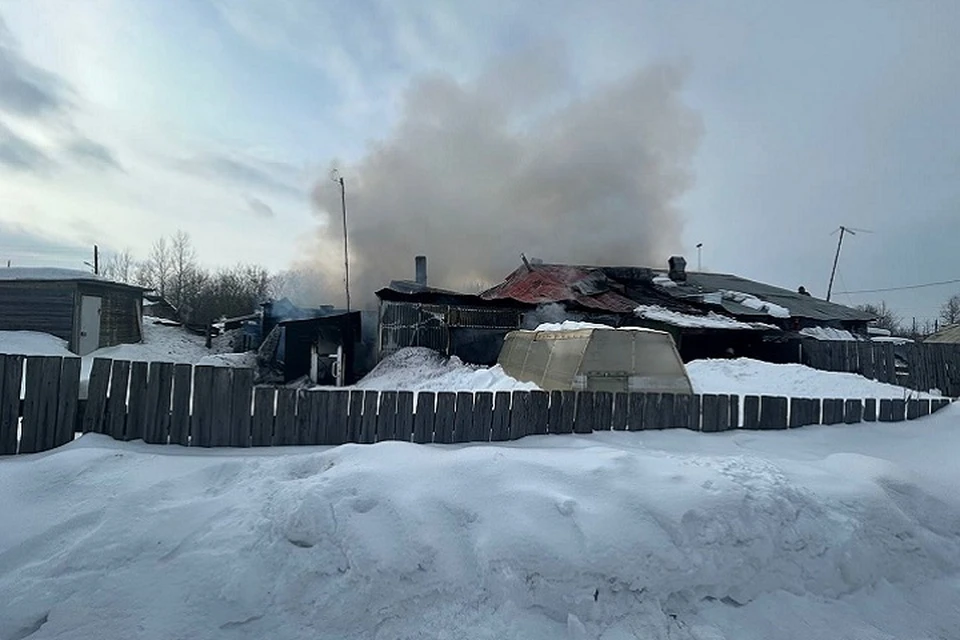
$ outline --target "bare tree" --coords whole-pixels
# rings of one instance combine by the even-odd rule
[[[192,245],[189,234],[179,229],[170,240],[171,273],[169,289],[169,301],[183,312],[188,311],[202,287],[205,275],[198,266],[196,252]]]
[[[170,248],[165,237],[161,237],[153,245],[147,259],[139,266],[137,277],[140,285],[155,289],[162,297],[166,297],[170,282],[173,269],[173,262]]]
[[[110,255],[101,269],[101,273],[104,277],[118,282],[127,283],[134,282],[136,264],[131,252],[128,248],[120,252]]]
[[[875,316],[874,326],[879,328],[888,330],[893,334],[900,334],[902,330],[901,318],[886,305],[885,301],[882,301],[878,304],[868,304],[860,305],[856,308]]]
[[[955,294],[948,299],[943,305],[940,310],[940,318],[946,326],[960,323],[960,294]]]

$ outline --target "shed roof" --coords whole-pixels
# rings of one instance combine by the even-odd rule
[[[938,343],[949,343],[960,344],[960,324],[954,324],[943,329],[925,339],[925,342]]]
[[[89,282],[98,284],[136,289],[142,291],[147,291],[146,288],[113,281],[87,271],[59,268],[44,267],[40,268],[26,267],[12,267],[10,268],[0,268],[0,283],[25,281],[38,282]]]

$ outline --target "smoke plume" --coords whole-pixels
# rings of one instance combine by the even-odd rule
[[[682,220],[675,201],[692,185],[691,162],[703,131],[699,117],[680,100],[684,72],[667,64],[645,68],[585,96],[569,96],[567,73],[554,58],[536,54],[493,68],[474,83],[462,83],[444,75],[419,78],[405,92],[400,117],[389,137],[374,144],[356,164],[338,167],[346,182],[351,254],[351,281],[355,306],[371,306],[373,292],[393,279],[413,279],[413,256],[428,255],[430,285],[472,292],[496,283],[520,264],[520,253],[549,262],[588,264],[662,265],[678,249]],[[315,262],[342,278],[335,251],[341,231],[339,187],[324,176],[314,191],[314,202],[322,219]]]

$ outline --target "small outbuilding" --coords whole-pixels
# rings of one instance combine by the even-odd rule
[[[66,340],[71,351],[80,355],[85,355],[99,348],[125,343],[136,343],[142,341],[142,314],[143,288],[111,281],[84,271],[50,268],[0,268],[0,331],[34,331],[47,333]]]
[[[627,392],[632,391],[660,393],[693,394],[692,386],[671,335],[662,331],[639,328],[623,329],[585,327],[559,330],[514,331],[507,334],[498,362],[507,374],[523,382],[533,382],[546,391],[558,390]]]

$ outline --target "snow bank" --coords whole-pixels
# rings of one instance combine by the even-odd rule
[[[382,361],[353,388],[369,390],[452,391],[494,391],[533,390],[538,388],[535,384],[520,382],[506,374],[499,365],[488,368],[465,364],[457,357],[446,358],[433,350],[420,347],[402,349]]]
[[[420,446],[405,443],[297,449],[200,451],[111,441],[93,434],[50,454],[0,460],[0,513],[16,515],[0,529],[0,638],[49,638],[338,639],[378,638],[550,639],[808,640],[812,638],[949,638],[960,628],[960,474],[953,458],[960,447],[960,411],[950,409],[916,422],[709,435],[679,431],[533,437],[510,445]]]
[[[68,343],[64,340],[49,334],[30,331],[0,331],[0,353],[15,355],[53,356],[66,357],[76,357],[67,349]]]
[[[809,327],[802,329],[799,333],[803,336],[808,337],[823,341],[855,341],[858,339],[849,331],[825,327]]]
[[[730,317],[721,315],[711,312],[704,316],[691,315],[669,310],[655,305],[640,305],[635,310],[635,314],[639,317],[655,321],[663,322],[673,326],[689,328],[729,329],[733,330],[778,329],[774,326],[760,323],[747,323],[738,321]]]
[[[745,395],[769,395],[804,398],[898,398],[913,397],[928,398],[933,396],[897,386],[879,382],[851,373],[827,372],[796,364],[773,364],[746,358],[733,359],[713,359],[692,361],[685,366],[696,393],[711,393]]]
[[[773,317],[780,318],[789,318],[791,314],[788,308],[762,300],[753,295],[742,292],[723,290],[720,293],[722,298],[730,300],[749,308],[761,311]]]

